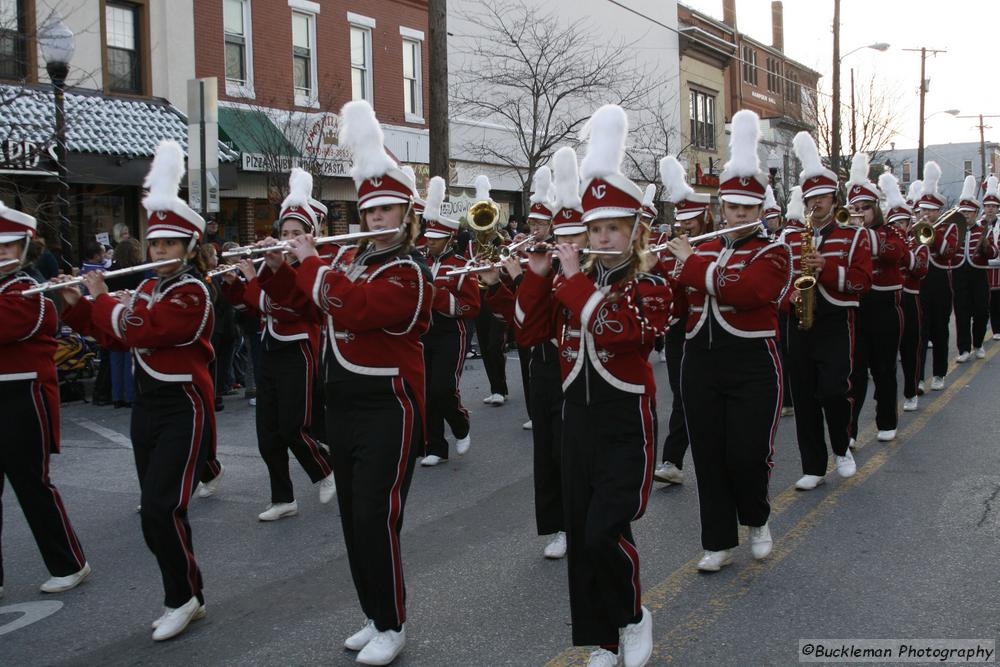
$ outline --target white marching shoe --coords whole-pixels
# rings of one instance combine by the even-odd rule
[[[505,397],[501,394],[497,393],[493,393],[483,399],[483,403],[485,404],[497,406],[503,405],[505,402]]]
[[[436,455],[430,455],[423,457],[420,464],[425,467],[430,467],[435,466],[446,460]]]
[[[555,534],[553,538],[545,548],[544,553],[545,558],[550,559],[560,559],[565,557],[567,549],[567,541],[565,532],[560,531]]]
[[[943,390],[945,386],[942,377],[934,376],[931,382],[931,389],[934,391],[939,391]]]
[[[268,506],[266,510],[258,515],[259,521],[266,522],[278,520],[282,518],[296,515],[298,511],[297,506],[297,500],[290,503],[273,503]]]
[[[641,609],[641,618],[639,622],[627,625],[621,630],[620,639],[620,651],[623,655],[625,667],[642,667],[647,664],[651,656],[653,647],[652,636],[652,622],[651,613],[644,605]]]
[[[619,664],[618,659],[618,655],[606,649],[600,648],[591,652],[588,660],[587,667],[615,667]]]
[[[918,396],[923,395],[926,391],[925,387],[925,383],[922,379],[918,384],[918,388],[917,392]]]
[[[796,482],[795,487],[798,490],[812,490],[825,483],[825,477],[823,476],[805,474]]]
[[[781,417],[794,416],[795,412],[793,406],[785,406],[781,408]]]
[[[336,494],[336,485],[333,471],[328,476],[318,482],[317,481],[319,500],[321,504],[326,504],[330,502]]]
[[[963,363],[967,362],[970,356],[969,352],[961,352],[956,358],[956,363]]]
[[[464,438],[456,439],[455,445],[456,449],[456,453],[461,456],[468,452],[470,448],[471,444],[471,435],[467,434]]]
[[[1000,333],[994,333],[992,337],[992,340],[996,341],[1000,341]]]
[[[666,363],[666,353],[665,349],[659,352],[659,359],[661,363]]]
[[[529,419],[529,420],[523,423],[522,425],[522,429],[525,430],[532,430],[533,428],[533,421]]]
[[[91,574],[92,570],[88,563],[85,562],[83,568],[77,572],[66,576],[57,577],[53,576],[40,585],[40,590],[44,593],[58,593],[67,591],[77,586]]]
[[[375,622],[371,619],[367,619],[363,627],[344,641],[344,647],[349,650],[356,651],[361,651],[374,637],[378,632],[375,626]]]
[[[834,456],[838,474],[844,478],[848,478],[852,476],[856,473],[856,463],[850,449],[848,449],[844,456]]]
[[[773,542],[769,528],[769,526],[766,522],[762,527],[749,527],[749,538],[752,554],[755,559],[760,560],[765,558],[772,552]]]
[[[903,410],[908,412],[917,411],[918,407],[918,398],[919,397],[915,396],[911,398],[904,398],[903,405]]]
[[[220,464],[220,472],[210,481],[201,483],[198,488],[197,495],[200,498],[205,498],[213,496],[217,493],[221,479],[225,471],[225,467]]]
[[[165,607],[162,615],[151,623],[152,629],[157,629],[163,622],[171,612],[176,610],[173,608]],[[201,604],[191,619],[192,622],[204,618],[206,614],[206,609],[204,604]]]
[[[985,358],[986,354],[984,347],[980,347],[975,350],[975,355],[977,359],[981,359]]]
[[[705,572],[718,572],[723,567],[732,563],[732,554],[730,550],[712,551],[706,550],[697,565],[697,570]]]
[[[201,611],[204,617],[204,607],[199,601],[197,597],[193,597],[182,606],[168,611],[158,620],[158,624],[152,635],[153,641],[163,641],[174,637],[182,633]]]
[[[895,428],[890,430],[879,430],[877,436],[877,440],[881,442],[888,442],[893,441],[896,437],[897,431]]]
[[[404,648],[406,639],[405,626],[398,632],[390,630],[382,632],[376,631],[375,634],[359,653],[356,659],[358,663],[370,665],[388,665],[395,659]]]
[[[853,449],[851,450],[857,449],[857,443],[856,439],[852,437],[849,441],[849,449]]]
[[[683,476],[683,471],[674,464],[670,462],[664,462],[657,466],[654,472],[654,478],[660,482],[672,484],[682,484],[684,479]]]

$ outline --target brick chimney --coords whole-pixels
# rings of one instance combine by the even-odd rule
[[[771,4],[772,18],[772,47],[777,50],[783,52],[783,4],[781,0],[773,0]]]
[[[736,29],[736,0],[723,0],[723,23],[731,28]]]

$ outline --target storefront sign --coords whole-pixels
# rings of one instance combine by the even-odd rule
[[[241,170],[248,172],[279,173],[289,173],[293,167],[298,167],[317,175],[328,177],[348,177],[351,164],[349,159],[271,155],[255,153],[241,153]]]
[[[0,169],[22,171],[38,170],[42,156],[48,155],[54,164],[57,160],[56,145],[54,141],[44,146],[26,140],[20,141],[8,140],[0,143]]]
[[[750,91],[752,97],[768,103],[772,105],[777,105],[777,102],[775,98],[759,92],[755,90]]]

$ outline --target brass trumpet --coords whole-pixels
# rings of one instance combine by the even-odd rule
[[[959,237],[961,241],[967,232],[965,218],[957,207],[953,207],[940,216],[938,220],[932,224],[922,220],[915,223],[910,229],[910,233],[912,233],[919,244],[930,247],[933,243],[936,232],[939,226],[950,224],[953,222],[959,227]]]

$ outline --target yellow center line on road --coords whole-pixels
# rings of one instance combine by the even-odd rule
[[[946,377],[952,376],[951,384],[929,405],[919,411],[909,424],[899,432],[895,441],[886,443],[861,466],[853,477],[844,479],[813,509],[781,536],[775,536],[775,545],[771,555],[764,561],[751,561],[742,566],[729,566],[737,571],[737,577],[678,624],[671,624],[669,633],[654,638],[653,663],[671,662],[669,650],[683,645],[698,638],[699,633],[718,619],[732,604],[749,591],[753,581],[773,568],[802,543],[807,533],[834,508],[843,494],[863,483],[882,467],[907,441],[926,427],[930,419],[950,403],[960,390],[972,380],[1000,350],[1000,345],[995,345],[979,363],[971,364],[972,368],[957,376],[951,375],[957,366],[952,365]],[[698,554],[644,593],[642,602],[652,613],[680,596],[681,592],[706,576],[695,569],[702,554]],[[563,667],[586,665],[590,648],[575,647],[562,652],[547,663],[544,667]],[[797,498],[818,492],[797,492],[793,485],[772,500],[771,520],[785,511]],[[873,425],[858,436],[859,447],[868,444],[876,433]],[[832,462],[828,468],[828,475],[833,467]]]

